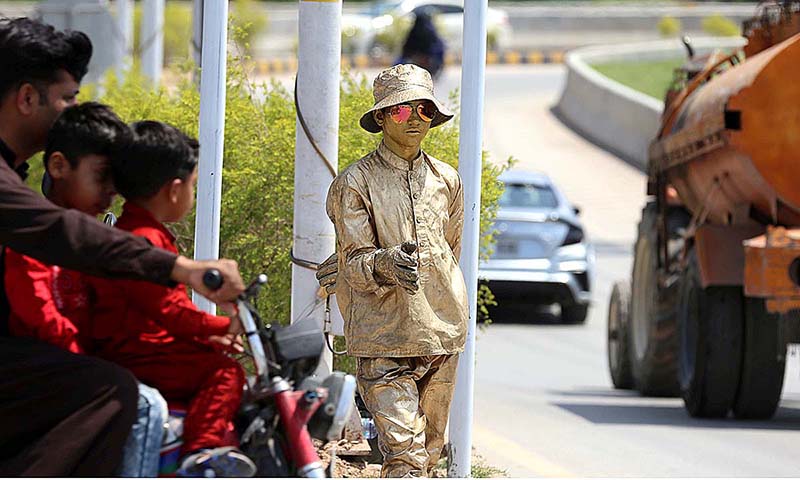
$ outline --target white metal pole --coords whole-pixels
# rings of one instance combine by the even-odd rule
[[[199,140],[200,144],[195,235],[195,259],[215,259],[219,257],[219,235],[225,119],[228,1],[215,1],[204,2],[204,47],[202,53],[202,66],[200,85],[200,93]],[[195,294],[194,301],[200,308],[208,312],[214,312],[214,305],[206,299]]]
[[[116,0],[117,30],[119,35],[118,42],[119,49],[116,72],[118,78],[121,79],[129,67],[133,41],[133,16],[134,4],[133,0]]]
[[[196,69],[199,69],[201,65],[201,55],[203,39],[203,8],[204,0],[193,0],[193,29],[191,49],[192,58],[195,64]]]
[[[487,33],[486,24],[487,0],[471,0],[465,2],[461,88],[461,111],[459,157],[459,171],[463,182],[465,206],[465,215],[460,263],[467,287],[469,311],[469,327],[465,349],[459,361],[454,399],[451,407],[449,436],[450,450],[448,476],[462,478],[471,476],[471,464],[476,322],[479,242],[482,152],[482,134],[484,103],[486,48]]]
[[[163,34],[165,0],[143,0],[143,6],[140,37],[140,46],[142,53],[141,65],[142,73],[152,81],[154,85],[158,85],[160,81],[163,64],[163,44],[164,32]]]
[[[340,23],[342,4],[341,0],[299,0],[299,35],[297,92],[300,109],[312,137],[334,168],[338,168],[338,146],[341,31]],[[297,120],[293,239],[294,256],[318,263],[328,257],[335,249],[335,235],[333,226],[327,216],[325,202],[332,175],[312,146]],[[324,319],[324,305],[317,296],[318,285],[314,271],[293,264],[292,273],[292,320],[297,321],[310,316],[322,326]],[[330,373],[332,366],[332,356],[328,351],[318,369],[318,373]]]

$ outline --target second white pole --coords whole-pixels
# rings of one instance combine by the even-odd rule
[[[139,40],[141,51],[141,65],[142,73],[152,81],[154,85],[158,85],[160,81],[163,65],[164,25],[164,20],[165,0],[144,0],[143,5]]]
[[[459,360],[454,398],[451,408],[449,437],[450,449],[448,476],[462,478],[469,477],[471,473],[472,432],[474,388],[475,342],[477,305],[478,261],[479,257],[482,154],[482,134],[484,103],[487,30],[486,25],[487,0],[472,0],[465,2],[463,38],[463,55],[461,85],[461,111],[459,157],[459,172],[463,180],[465,207],[465,214],[460,262],[467,288],[469,309],[469,327],[465,349]]]
[[[297,93],[300,110],[310,131],[311,136],[322,152],[332,164],[334,170],[338,169],[338,150],[341,32],[340,23],[342,2],[326,0],[299,0],[299,35]],[[307,137],[298,118],[297,122],[294,205],[293,250],[296,257],[318,263],[327,258],[335,249],[335,234],[333,226],[327,216],[325,204],[328,189],[333,177]],[[311,317],[322,326],[324,319],[324,304],[317,296],[318,286],[314,271],[294,264],[292,270],[292,322]],[[332,366],[332,356],[329,351],[321,360],[319,374],[330,373]]]
[[[218,259],[224,140],[225,121],[228,1],[210,1],[204,3],[202,65],[200,84],[200,93],[199,138],[200,145],[195,233],[195,260]],[[196,305],[203,310],[213,313],[215,308],[213,303],[195,293],[193,299]]]
[[[133,0],[116,0],[116,7],[118,39],[119,55],[118,62],[116,68],[117,77],[121,80],[130,66],[133,40],[133,27],[134,5]]]
[[[202,61],[201,57],[203,38],[203,10],[204,0],[193,0],[193,9],[192,7],[193,17],[192,38],[190,48],[192,59],[194,61],[196,72],[200,70]]]

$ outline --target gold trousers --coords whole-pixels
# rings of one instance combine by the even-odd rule
[[[358,357],[357,381],[361,396],[373,417],[378,434],[378,442],[384,458],[381,475],[385,477],[428,476],[438,461],[444,444],[444,436],[454,389],[458,355],[430,356],[394,358],[374,358]]]

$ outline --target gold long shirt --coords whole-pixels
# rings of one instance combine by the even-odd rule
[[[345,321],[345,335],[348,353],[361,357],[402,357],[451,354],[463,352],[467,331],[468,313],[466,287],[457,259],[460,253],[464,209],[462,183],[456,170],[422,152],[411,164],[393,153],[382,142],[377,149],[340,173],[330,187],[327,199],[327,213],[335,225],[339,263],[336,297]],[[374,269],[375,251],[396,246],[407,241],[416,241],[420,289],[413,295],[399,286],[384,284]]]

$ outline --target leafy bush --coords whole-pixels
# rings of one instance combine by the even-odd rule
[[[657,25],[660,35],[664,37],[673,37],[679,34],[682,29],[682,25],[680,20],[674,17],[670,16],[665,16],[660,19]]]
[[[717,14],[710,16],[703,19],[702,24],[703,31],[714,36],[739,36],[741,33],[739,25],[728,18]]]

